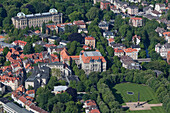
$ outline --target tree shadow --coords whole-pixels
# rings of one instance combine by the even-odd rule
[[[114,88],[112,88],[112,92],[115,97],[115,100],[119,102],[120,104],[124,103],[123,96],[122,98],[121,94],[115,93],[118,91]]]

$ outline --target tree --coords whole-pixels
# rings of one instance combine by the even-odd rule
[[[78,100],[77,99],[77,90],[71,87],[70,87],[66,89],[66,92],[70,95],[71,95],[74,101]]]
[[[54,104],[53,110],[52,113],[62,113],[64,110],[64,104],[60,102],[57,102],[57,104]]]
[[[25,54],[32,54],[34,51],[34,49],[33,49],[31,44],[27,43],[24,47],[23,52]]]
[[[71,20],[72,23],[74,20],[78,21],[76,20],[81,20],[82,18],[82,13],[80,12],[75,11],[73,12],[69,15],[69,19]]]
[[[9,48],[7,47],[6,46],[3,50],[3,55],[6,56],[9,51]]]
[[[114,51],[112,47],[108,46],[106,48],[107,51],[109,56],[112,57],[114,55]]]
[[[42,28],[42,33],[45,34],[46,32],[46,25],[43,21]]]
[[[8,66],[12,63],[10,61],[6,61],[4,64],[4,66]]]
[[[35,45],[34,49],[35,51],[35,53],[39,53],[43,51],[44,51],[44,50],[43,46],[39,45]]]
[[[93,7],[86,13],[86,18],[87,16],[88,20],[94,20],[96,17],[99,18],[99,9],[95,7]]]

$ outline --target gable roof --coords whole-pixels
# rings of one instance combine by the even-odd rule
[[[128,53],[133,52],[137,52],[137,50],[136,49],[128,48],[123,50],[125,51],[124,52]]]

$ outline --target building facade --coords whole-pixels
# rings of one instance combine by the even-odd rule
[[[95,72],[93,71],[99,72],[106,71],[106,61],[105,59],[98,50],[94,51],[81,51],[80,55],[79,59],[80,57],[80,64],[81,70],[82,68],[85,72],[85,74],[89,74],[91,72]]]
[[[128,48],[126,49],[124,49],[125,55],[131,57],[133,59],[138,59],[138,51],[136,49]]]
[[[88,37],[90,36],[86,37],[85,38],[85,45],[89,45],[90,47],[95,48],[95,38],[93,37]]]
[[[52,21],[57,24],[63,23],[62,22],[62,13],[59,13],[56,9],[52,8],[54,9],[50,9],[49,12],[34,14],[25,15],[23,12],[18,13],[16,17],[12,17],[12,22],[15,27],[15,28],[19,28],[23,29],[27,27],[27,26],[30,27],[37,27],[35,26],[41,27],[43,23],[49,23],[47,22]]]
[[[142,26],[142,18],[134,17],[136,18],[131,18],[129,21],[129,22],[132,26],[137,27]]]

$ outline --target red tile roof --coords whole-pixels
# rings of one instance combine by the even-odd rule
[[[87,106],[96,106],[96,104],[94,100],[86,100],[85,102]]]
[[[26,94],[35,94],[35,90],[28,90],[27,92],[26,90]]]
[[[36,30],[35,33],[38,34],[41,32],[38,30]]]
[[[115,48],[114,51],[116,53],[122,53],[125,52],[121,49]]]
[[[133,41],[134,39],[135,38],[141,39],[141,37],[136,35],[132,37]]]
[[[74,21],[73,24],[78,25],[85,25],[85,22],[82,20],[77,20],[79,21]]]
[[[85,50],[92,49],[92,48],[86,45],[83,45],[83,49]]]
[[[142,20],[142,18],[135,17],[133,18],[130,19],[137,20]]]
[[[164,37],[165,35],[169,35],[170,33],[170,32],[165,32],[163,33]]]
[[[93,109],[88,113],[99,113],[101,112],[97,109]]]
[[[128,53],[132,52],[136,52],[137,50],[136,49],[128,48],[123,50],[125,51],[124,52]]]
[[[28,43],[27,42],[19,40],[17,40],[13,42],[17,45],[21,45],[24,46]]]
[[[62,24],[57,24],[57,27],[65,27],[67,25],[72,25],[72,23],[64,23]]]
[[[84,63],[89,63],[91,59],[92,60],[99,60],[99,58],[102,62],[106,62],[105,58],[102,56],[85,56],[84,54],[82,55],[81,56],[81,57]],[[84,51],[81,51],[81,53],[84,53]],[[95,51],[98,52],[98,50]]]
[[[95,38],[93,37],[87,36],[89,37],[85,37],[85,40],[95,40]]]
[[[110,38],[108,39],[109,43],[116,41],[113,39],[115,38]]]
[[[24,96],[22,96],[18,99],[25,104],[27,100]]]
[[[0,38],[6,38],[4,36],[0,35]]]

